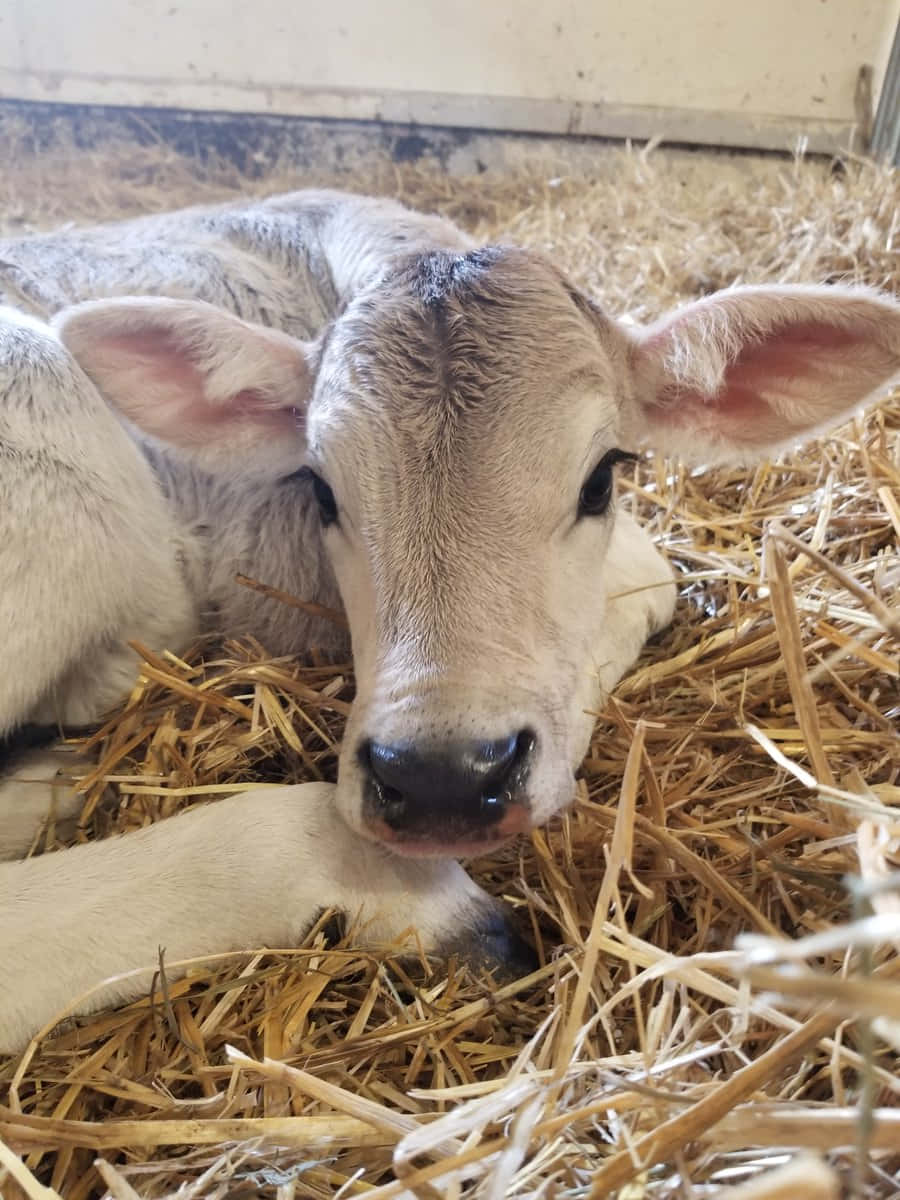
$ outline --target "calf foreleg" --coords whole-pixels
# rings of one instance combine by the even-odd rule
[[[130,1000],[148,991],[162,947],[170,977],[182,975],[179,960],[234,950],[294,946],[324,908],[335,907],[359,924],[359,942],[378,946],[414,927],[426,952],[457,950],[514,966],[517,947],[499,905],[471,881],[456,861],[402,859],[352,833],[336,814],[331,785],[309,784],[251,792],[215,803],[126,835],[0,867],[0,1051],[16,1051],[42,1026],[70,1009],[82,1013]],[[126,979],[115,978],[136,968],[145,968]]]
[[[670,623],[675,608],[676,590],[672,569],[644,529],[626,512],[619,512],[608,551],[606,578],[607,604],[602,644],[597,651],[598,671],[604,695],[608,694],[636,661],[647,639]]]
[[[6,748],[0,740],[0,861],[22,858],[30,851],[49,822],[53,823],[57,838],[68,839],[74,831],[75,823],[84,803],[84,797],[73,790],[79,761],[77,752],[59,743],[17,755],[15,747]]]

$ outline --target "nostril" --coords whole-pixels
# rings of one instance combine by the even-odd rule
[[[379,814],[389,826],[396,827],[406,819],[408,807],[407,802],[400,792],[395,789],[381,785],[376,781],[376,792]]]
[[[529,729],[524,729],[503,739],[492,742],[482,743],[475,759],[487,778],[492,780],[505,777],[510,771],[523,763],[532,753],[535,743],[535,734]]]
[[[503,770],[511,764],[517,752],[518,744],[518,735],[514,734],[493,742],[484,743],[481,748],[481,757],[487,769]]]
[[[361,745],[359,755],[362,766],[381,784],[387,789],[397,790],[396,785],[397,778],[402,776],[407,766],[409,755],[407,748],[378,743],[370,740]]]
[[[371,739],[364,739],[359,744],[357,750],[357,759],[361,767],[366,771],[372,771],[372,743]]]
[[[515,765],[524,765],[525,761],[532,755],[536,745],[536,735],[531,729],[525,728],[518,733],[516,737],[515,760]]]
[[[487,823],[501,821],[505,814],[507,805],[512,798],[511,792],[520,781],[515,777],[523,772],[536,744],[535,734],[529,729],[525,729],[501,742],[491,743],[491,751],[484,758],[492,764],[486,773],[480,798],[480,817]]]
[[[358,755],[359,762],[368,775],[372,785],[373,795],[378,816],[392,827],[401,826],[408,814],[408,800],[403,791],[391,782],[397,770],[402,768],[403,753],[394,747],[367,740],[360,744]]]
[[[490,824],[498,822],[505,816],[507,805],[507,796],[501,788],[487,789],[480,797],[480,806],[479,819],[485,824]]]
[[[528,761],[534,750],[536,743],[535,734],[529,729],[525,729],[509,738],[507,752],[497,764],[497,770],[491,773],[493,778],[507,783],[526,768]]]

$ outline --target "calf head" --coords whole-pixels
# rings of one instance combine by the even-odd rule
[[[685,306],[648,328],[625,327],[601,313],[544,260],[520,249],[488,248],[464,254],[437,252],[402,262],[353,300],[313,344],[306,345],[198,303],[152,300],[102,301],[72,309],[58,320],[60,336],[110,401],[139,426],[212,470],[253,472],[265,488],[301,466],[309,481],[296,503],[315,503],[351,628],[358,689],[340,761],[338,805],[351,826],[403,853],[461,855],[485,849],[568,805],[599,697],[598,669],[607,655],[605,558],[615,518],[614,475],[616,462],[648,445],[702,462],[760,456],[835,422],[900,371],[900,307],[864,288],[736,288]]]

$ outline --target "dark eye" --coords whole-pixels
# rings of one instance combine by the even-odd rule
[[[637,456],[628,452],[612,449],[606,453],[587,478],[581,490],[578,507],[578,517],[602,515],[608,508],[613,494],[614,466],[621,461],[635,461]]]
[[[309,473],[312,480],[313,491],[318,505],[320,516],[323,526],[327,526],[337,522],[338,518],[338,508],[334,494],[330,486],[318,475],[311,471]]]

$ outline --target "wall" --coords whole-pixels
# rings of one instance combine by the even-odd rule
[[[512,0],[206,0],[3,0],[0,9],[0,97],[400,120],[505,128],[678,138],[788,147],[803,133],[815,148],[828,149],[845,142],[856,118],[855,99],[860,65],[874,65],[876,96],[900,12],[898,0]]]

